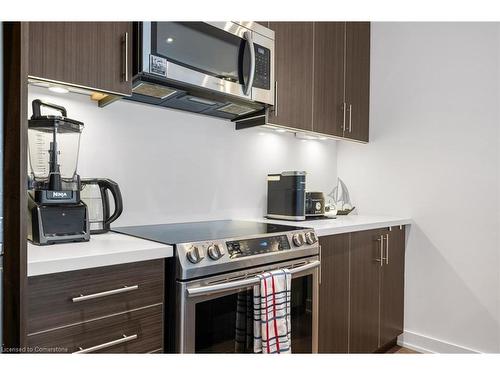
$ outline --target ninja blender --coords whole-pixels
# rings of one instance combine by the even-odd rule
[[[37,245],[44,245],[68,242],[88,241],[90,237],[87,206],[80,200],[80,178],[76,171],[78,159],[80,136],[84,126],[82,122],[67,118],[67,110],[63,107],[36,99],[32,103],[33,113],[28,123],[28,134],[30,173],[28,180],[28,240]],[[47,115],[41,116],[41,107],[48,107],[60,112],[62,116]]]

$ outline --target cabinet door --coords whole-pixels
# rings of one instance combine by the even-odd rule
[[[346,59],[345,92],[347,107],[347,113],[346,130],[343,135],[348,138],[367,142],[369,137],[369,117],[370,65],[370,22],[348,22],[346,25]]]
[[[405,227],[393,227],[387,233],[384,245],[386,251],[384,264],[382,268],[381,287],[381,294],[380,345],[382,346],[393,340],[403,332],[404,300],[404,275],[405,253]]]
[[[345,37],[345,22],[316,22],[314,25],[314,79],[313,114],[313,129],[315,132],[338,136],[342,136],[344,127],[344,117],[345,115],[343,105],[344,101]]]
[[[131,76],[132,68],[131,59],[132,53],[131,49],[132,23],[128,22],[30,22],[29,27],[29,76],[35,77],[101,91],[125,95],[131,95]]]
[[[321,282],[319,290],[319,353],[348,353],[349,301],[349,246],[350,236],[349,233],[332,236],[320,237],[321,253]]]
[[[382,248],[380,239],[381,237],[381,230],[373,230],[351,233],[351,240],[350,294],[350,331],[349,348],[351,353],[371,353],[377,350],[379,346],[379,322],[380,316],[379,305],[379,291],[381,271],[382,265],[380,260]]]
[[[312,130],[312,93],[313,71],[313,22],[269,22],[269,28],[275,31],[275,62],[276,94],[274,110],[270,110],[269,123],[305,130]]]

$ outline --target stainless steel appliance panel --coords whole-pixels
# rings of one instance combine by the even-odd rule
[[[254,22],[143,22],[140,27],[142,36],[141,41],[141,51],[137,51],[142,58],[142,72],[162,77],[169,80],[233,96],[244,100],[253,101],[270,105],[274,105],[274,32]],[[260,85],[258,79],[259,75],[266,78],[268,84]]]
[[[318,305],[320,265],[319,256],[306,258],[212,277],[188,282],[177,282],[177,295],[176,300],[178,308],[176,322],[176,352],[185,353],[208,352],[218,353],[225,352],[233,352],[234,340],[231,335],[235,330],[230,318],[236,316],[235,294],[248,290],[254,286],[259,280],[254,276],[273,269],[284,268],[290,269],[292,276],[292,353],[295,345],[297,352],[305,352],[318,353]],[[206,340],[206,335],[201,334],[205,329],[214,333],[214,337],[201,344],[195,338]],[[218,322],[218,317],[226,320],[226,325],[222,328]],[[294,315],[293,304],[302,310]],[[214,308],[218,311],[210,314],[203,313]],[[300,296],[294,300],[294,289]],[[215,335],[219,328],[223,331]],[[308,286],[297,287],[303,283]]]

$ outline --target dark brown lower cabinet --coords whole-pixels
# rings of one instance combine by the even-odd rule
[[[349,313],[348,309],[349,297],[349,246],[350,236],[348,233],[334,236],[320,237],[320,244],[322,248],[321,261],[321,277],[319,305],[319,324],[321,328],[319,338],[319,353],[347,353],[349,337],[348,327]],[[328,334],[321,334],[326,331]]]
[[[403,332],[404,302],[404,276],[405,254],[405,232],[404,227],[392,227],[390,231],[386,232],[386,242],[384,242],[386,249],[385,259],[381,274],[381,286],[380,290],[381,306],[380,329],[380,345],[382,346],[388,343]]]
[[[320,238],[322,269],[319,306],[319,351],[323,353],[373,353],[395,339],[403,332],[405,227],[398,227],[369,230]]]
[[[351,233],[351,251],[350,306],[350,345],[349,352],[354,353],[370,353],[376,351],[379,347],[379,326],[380,304],[379,295],[381,271],[381,230],[374,230]]]
[[[145,353],[163,351],[164,325],[163,313],[164,295],[165,263],[163,259],[153,260],[29,277],[28,282],[28,324],[27,351],[35,353],[71,353],[77,351],[102,353],[106,352],[121,353]]]

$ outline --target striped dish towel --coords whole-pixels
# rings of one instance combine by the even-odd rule
[[[285,269],[281,269],[263,273],[260,277],[260,284],[254,287],[254,353],[263,353],[267,354],[280,353],[291,353],[291,319],[290,310],[291,288],[291,275],[289,270]]]

